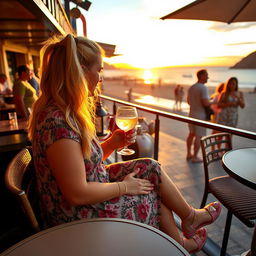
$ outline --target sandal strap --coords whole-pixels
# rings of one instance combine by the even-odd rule
[[[197,244],[197,248],[201,245],[202,241],[202,240],[198,234],[194,235],[192,238],[195,242]]]
[[[213,202],[211,203],[205,207],[204,208],[209,214],[211,217],[213,221],[214,219],[214,215],[217,211],[218,208],[220,204],[217,202]],[[216,208],[213,206],[214,204],[216,207]]]
[[[188,216],[184,219],[182,220],[185,221],[186,221],[192,218],[192,224],[194,222],[195,216],[195,209],[192,207],[190,207],[190,212]]]
[[[198,247],[188,253],[193,253],[197,252],[202,249],[202,248],[204,245],[206,241],[207,235],[206,229],[204,228],[201,229],[197,231],[197,232],[192,238],[195,242],[197,246]]]

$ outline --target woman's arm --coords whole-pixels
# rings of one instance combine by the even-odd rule
[[[86,173],[84,161],[80,144],[74,140],[68,139],[60,139],[47,148],[47,160],[59,187],[66,200],[72,205],[82,205],[99,203],[125,194],[149,194],[153,188],[151,184],[146,180],[134,178],[136,171],[126,176],[123,182],[106,183],[92,182],[87,182],[86,177]]]
[[[77,142],[70,139],[61,139],[52,144],[47,150],[47,159],[53,174],[55,177],[58,185],[66,200],[70,202],[70,204],[74,205],[93,204],[105,201],[115,197],[119,196],[119,188],[117,183],[108,183],[86,182],[86,173],[84,161],[80,144]]]

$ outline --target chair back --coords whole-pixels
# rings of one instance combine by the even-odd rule
[[[232,150],[232,144],[231,135],[228,133],[216,133],[218,134],[213,134],[202,137],[200,141],[203,158],[205,175],[206,180],[209,180],[209,173],[208,166],[214,162],[219,161],[221,160],[223,155],[228,151]]]
[[[29,193],[34,197],[35,195],[35,191],[31,191],[35,189],[35,184],[34,167],[31,155],[28,148],[24,148],[12,159],[7,168],[5,175],[5,183],[8,190],[17,197],[26,216],[33,230],[36,232],[40,231],[39,223],[34,210],[31,203],[29,199]]]

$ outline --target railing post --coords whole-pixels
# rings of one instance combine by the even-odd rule
[[[116,102],[114,102],[113,107],[113,115],[117,114],[116,113]],[[114,154],[115,158],[115,162],[117,162],[118,158],[117,150],[116,149]]]
[[[157,113],[155,121],[155,133],[154,148],[154,159],[157,160],[158,160],[159,144],[159,135],[160,123],[159,116]]]
[[[117,114],[116,113],[116,102],[114,102],[113,107],[113,115]]]

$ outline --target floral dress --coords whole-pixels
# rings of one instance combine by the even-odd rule
[[[64,114],[54,105],[49,105],[38,116],[36,131],[33,142],[33,153],[36,170],[37,189],[40,199],[40,209],[44,227],[46,228],[68,222],[85,218],[101,218],[105,217],[112,218],[120,218],[138,221],[150,225],[159,229],[160,194],[159,189],[161,172],[159,163],[155,160],[146,158],[111,164],[106,167],[102,162],[102,157],[103,153],[99,144],[95,139],[92,143],[92,151],[90,159],[84,159],[87,181],[102,182],[109,182],[122,181],[126,175],[139,168],[139,172],[136,177],[150,180],[154,187],[154,191],[147,195],[125,195],[103,202],[91,205],[71,206],[61,192],[49,166],[46,156],[46,151],[48,147],[56,141],[64,138],[71,139],[80,143],[80,138],[67,124],[64,118]]]
[[[226,125],[232,127],[236,127],[238,122],[238,107],[226,107],[224,108],[220,108],[219,112],[217,116],[217,123],[220,124]],[[226,102],[234,102],[234,103],[238,101],[238,99],[229,95],[228,97],[228,101]]]

